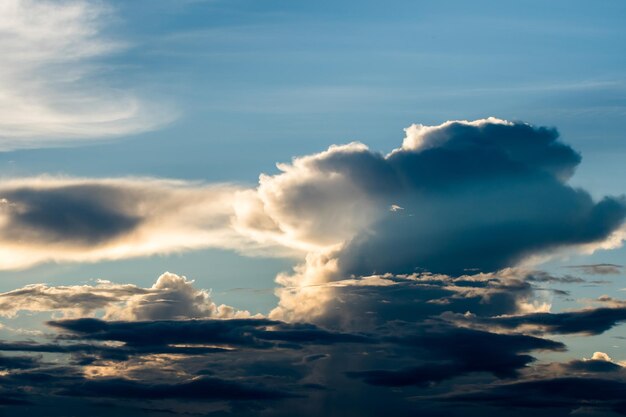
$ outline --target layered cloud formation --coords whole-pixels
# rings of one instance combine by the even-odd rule
[[[308,316],[320,299],[329,297],[309,288],[345,277],[387,273],[409,274],[420,270],[459,276],[469,271],[491,272],[538,257],[547,257],[561,248],[580,246],[587,250],[616,243],[626,211],[624,199],[607,197],[595,203],[588,193],[566,184],[580,161],[580,155],[559,140],[555,130],[490,118],[471,122],[449,122],[433,127],[417,125],[410,127],[401,147],[386,155],[373,152],[361,144],[331,147],[328,151],[294,160],[291,165],[278,165],[284,173],[274,176],[262,176],[257,192],[248,194],[253,201],[238,218],[250,231],[281,242],[310,249],[306,263],[298,267],[292,276],[280,276],[279,281],[287,287],[303,287],[295,299],[291,299],[292,290],[281,293],[281,308],[291,314]]]
[[[206,290],[199,290],[193,287],[193,282],[175,274],[166,272],[160,276],[152,287],[144,288],[129,284],[114,284],[110,282],[101,282],[96,285],[69,286],[51,287],[44,284],[34,284],[12,291],[0,294],[0,316],[15,317],[21,312],[51,312],[68,317],[81,317],[94,315],[99,312],[105,319],[147,320],[170,319],[219,318],[250,317],[247,311],[235,311],[232,307],[214,304]]]
[[[623,198],[607,197],[595,202],[587,192],[567,184],[582,158],[559,140],[555,130],[490,118],[471,122],[448,122],[438,126],[411,125],[401,146],[384,155],[355,142],[279,165],[279,174],[262,175],[257,188],[144,179],[101,179],[35,178],[0,182],[0,260],[4,269],[21,268],[45,261],[92,261],[217,246],[256,255],[291,256],[300,264],[277,277],[278,306],[265,317],[215,303],[209,294],[184,277],[165,272],[151,288],[107,282],[78,286],[31,285],[0,294],[0,313],[8,322],[30,314],[52,314],[45,331],[28,336],[11,326],[1,329],[12,337],[0,344],[0,403],[17,416],[44,412],[61,416],[70,409],[81,415],[161,415],[374,416],[386,414],[465,417],[507,414],[513,416],[626,415],[626,374],[623,363],[604,353],[602,344],[578,359],[566,352],[568,337],[596,337],[626,322],[626,302],[606,295],[569,311],[552,312],[553,299],[570,295],[563,287],[588,283],[576,274],[553,275],[528,266],[565,248],[586,251],[620,245],[626,206]],[[620,265],[579,265],[567,272],[609,275],[620,272]]]
[[[20,301],[19,293],[26,297],[14,310],[40,311],[54,307],[67,314],[78,314],[72,307],[83,297],[86,311],[108,310],[109,320],[90,317],[56,319],[47,323],[55,332],[33,340],[0,342],[2,377],[1,403],[16,416],[44,410],[61,415],[69,407],[97,416],[104,400],[118,415],[207,414],[246,416],[260,413],[271,416],[304,415],[379,415],[386,410],[405,415],[416,413],[431,416],[485,416],[506,412],[521,416],[531,412],[543,416],[579,414],[624,415],[623,398],[626,375],[623,365],[599,350],[585,358],[537,362],[537,355],[546,352],[556,355],[567,350],[563,343],[549,338],[555,335],[603,333],[626,319],[625,307],[589,309],[558,313],[529,313],[528,305],[538,290],[527,281],[538,272],[509,271],[454,277],[445,275],[385,276],[361,277],[331,284],[337,289],[325,323],[291,323],[259,317],[220,315],[204,291],[193,289],[189,280],[165,273],[152,288],[104,283],[91,287],[28,287],[0,295],[4,314],[16,314],[8,305]]]

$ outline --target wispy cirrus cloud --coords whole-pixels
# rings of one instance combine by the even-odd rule
[[[173,110],[148,99],[138,92],[115,87],[102,77],[104,60],[109,56],[128,48],[130,44],[106,36],[103,29],[113,17],[114,11],[102,2],[83,0],[62,1],[40,0],[7,0],[0,3],[0,53],[2,60],[0,71],[0,151],[65,144],[84,140],[132,134],[154,129],[173,120],[176,116]]]

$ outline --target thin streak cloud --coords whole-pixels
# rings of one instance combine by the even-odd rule
[[[2,61],[0,70],[0,151],[60,145],[95,139],[133,134],[159,128],[175,119],[176,112],[164,104],[156,102],[135,91],[116,87],[103,78],[106,58],[130,48],[130,43],[107,37],[104,28],[114,18],[114,10],[103,3],[84,0],[64,1],[5,0],[0,3],[0,54]]]

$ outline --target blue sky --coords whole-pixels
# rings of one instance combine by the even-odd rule
[[[0,169],[3,176],[50,174],[93,177],[146,176],[255,184],[260,172],[275,173],[274,163],[357,139],[384,153],[399,145],[403,128],[413,123],[437,124],[447,120],[495,117],[557,127],[565,141],[583,154],[583,161],[573,180],[597,196],[622,193],[626,152],[621,125],[626,109],[623,47],[626,35],[622,19],[626,6],[620,1],[608,1],[589,7],[585,1],[525,2],[504,5],[491,2],[397,2],[392,8],[377,2],[209,1],[160,1],[109,2],[110,12],[101,18],[101,38],[128,46],[96,59],[100,67],[89,77],[109,88],[130,89],[167,108],[175,120],[155,130],[85,141],[76,140],[61,147],[7,151],[0,154]],[[231,282],[247,287],[261,278],[270,288],[275,273],[285,268],[289,261],[250,259],[211,250],[198,254],[183,254],[170,257],[97,265],[67,265],[45,268],[45,274],[19,273],[20,279],[53,282],[111,275],[135,282],[149,282],[161,268],[179,271],[214,289],[227,289]],[[600,261],[618,263],[624,251],[597,254]],[[250,271],[232,274],[231,264],[250,265]],[[149,276],[136,277],[135,267],[153,271]],[[3,287],[8,290],[16,281],[4,279]],[[267,301],[258,308],[268,308],[273,301]]]
[[[450,305],[454,328],[523,332],[565,343],[569,351],[531,344],[544,365],[562,370],[600,350],[610,355],[612,363],[624,367],[623,326],[585,329],[586,335],[527,322],[519,327],[498,327],[498,315],[554,314],[608,306],[616,311],[624,308],[624,224],[620,215],[626,186],[626,142],[623,126],[626,115],[626,4],[622,1],[399,1],[119,0],[11,0],[0,6],[0,290],[1,331],[6,340],[20,340],[45,328],[48,318],[60,319],[59,328],[73,332],[69,319],[85,316],[121,320],[237,319],[258,313],[286,324],[300,320],[327,330],[351,321],[362,311],[392,320],[367,297],[398,305],[395,320],[406,320],[404,302],[415,290],[409,273],[428,269],[445,277],[432,286],[455,294],[431,300],[418,291],[414,297],[427,305]],[[120,298],[118,303],[80,309],[34,297],[20,314],[13,312],[9,291],[45,283],[47,291],[88,292]],[[459,189],[493,161],[480,152],[467,154],[463,164],[453,159],[419,160],[433,168],[416,174],[401,161],[429,150],[456,151],[458,146],[502,146],[505,157],[485,181]],[[493,216],[522,240],[528,229],[535,240],[498,257],[498,250],[515,239],[501,239],[484,214],[496,206]],[[497,265],[508,273],[485,269],[468,283],[434,261],[440,255],[467,272],[477,265]],[[524,136],[534,146],[525,151],[492,142],[492,132]],[[202,305],[178,315],[153,303],[191,298]],[[482,264],[456,265],[462,257],[490,238]],[[458,298],[469,298],[491,289],[478,306],[467,300],[468,307],[489,311],[463,317]],[[406,251],[417,263],[410,268],[375,258],[387,252],[400,259]],[[503,288],[518,304],[509,311],[495,301]],[[508,178],[507,164],[520,163],[531,173]],[[126,377],[134,377],[107,363],[93,369]],[[404,175],[397,191],[383,169]],[[409,143],[412,124],[432,126],[435,133],[418,127],[414,144]],[[382,292],[397,285],[408,288],[403,296]],[[539,126],[558,129],[559,140],[545,133]],[[355,377],[368,381],[363,362]],[[402,366],[411,362],[393,346]],[[347,353],[340,349],[323,355],[340,358]],[[352,324],[340,331],[369,332]],[[342,386],[334,376],[328,378],[328,387]],[[603,403],[595,412],[620,409]],[[519,370],[525,382],[537,377]],[[128,297],[121,285],[135,286]],[[478,121],[449,125],[448,120]],[[470,386],[485,382],[482,373]],[[470,296],[462,288],[476,284]],[[550,278],[532,277],[539,270]],[[381,281],[366,281],[373,273]]]

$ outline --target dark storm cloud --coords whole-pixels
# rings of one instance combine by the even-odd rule
[[[488,372],[499,378],[511,378],[517,376],[518,371],[535,360],[532,356],[523,353],[535,350],[564,350],[566,346],[557,342],[524,335],[507,335],[445,326],[438,328],[425,328],[420,332],[391,339],[394,343],[410,347],[417,358],[433,360],[422,365],[396,370],[373,370],[348,372],[349,376],[363,379],[367,384],[386,386],[402,386],[411,385],[424,386],[444,380],[475,372]]]
[[[234,400],[240,401],[251,400],[274,400],[294,397],[296,395],[263,387],[259,387],[210,377],[202,377],[187,382],[176,384],[166,384],[142,383],[126,379],[117,378],[103,379],[95,381],[84,380],[60,391],[60,395],[87,397],[108,397],[132,399],[183,399],[199,401]]]
[[[141,381],[119,377],[108,377],[95,379],[87,378],[70,368],[43,368],[37,371],[18,371],[2,378],[4,392],[0,392],[0,405],[24,406],[48,401],[52,397],[57,404],[72,404],[71,398],[81,399],[81,410],[89,406],[94,400],[100,403],[99,407],[107,407],[112,411],[118,409],[116,403],[102,402],[103,398],[115,399],[115,401],[137,401],[137,403],[125,403],[130,409],[129,415],[135,415],[138,407],[147,406],[146,401],[158,401],[167,406],[167,401],[216,402],[232,402],[235,407],[238,402],[262,402],[282,400],[293,398],[302,398],[301,394],[284,391],[276,387],[265,386],[253,381],[232,380],[208,376],[202,376],[174,381]],[[27,392],[20,391],[27,386]],[[178,412],[169,411],[174,415]]]
[[[0,370],[15,369],[25,369],[34,368],[39,366],[39,360],[36,358],[24,356],[0,356]]]
[[[22,341],[15,342],[0,342],[0,351],[5,352],[57,353],[66,354],[70,354],[74,360],[87,364],[99,359],[121,361],[127,360],[135,355],[162,354],[197,355],[223,352],[227,352],[227,349],[218,347],[196,346],[170,346],[166,343],[160,344],[151,344],[139,346],[135,345],[131,346],[110,346],[102,344],[75,343],[71,344],[26,342]]]
[[[456,395],[446,398],[446,401],[460,401],[468,403],[487,405],[493,405],[508,409],[513,408],[524,408],[536,410],[545,409],[557,409],[562,408],[573,410],[583,405],[601,407],[625,415],[624,402],[626,395],[626,382],[618,380],[597,378],[563,377],[558,378],[519,382],[498,385],[484,391]]]
[[[123,342],[131,346],[146,346],[176,344],[215,344],[256,348],[268,348],[278,346],[297,348],[302,344],[365,343],[373,342],[368,336],[327,331],[310,324],[293,324],[264,319],[197,320],[110,322],[97,319],[84,318],[73,320],[49,321],[48,325],[71,332],[66,338],[78,337],[82,339]]]
[[[57,320],[49,323],[62,332],[53,343],[20,342],[0,344],[0,350],[69,355],[68,367],[52,367],[41,364],[33,368],[17,369],[0,378],[4,387],[12,393],[19,387],[29,387],[28,395],[19,397],[7,394],[7,398],[30,403],[81,401],[82,409],[88,409],[94,400],[108,402],[107,398],[123,401],[128,410],[124,411],[111,404],[121,415],[138,415],[137,407],[145,407],[148,400],[155,409],[170,409],[174,415],[180,415],[191,403],[201,411],[203,404],[220,404],[216,409],[237,416],[255,412],[237,408],[248,402],[268,416],[317,415],[323,410],[313,404],[321,401],[332,405],[338,411],[327,415],[340,416],[339,411],[351,410],[355,415],[374,416],[382,412],[381,404],[391,401],[392,408],[402,415],[420,411],[426,415],[466,416],[464,406],[469,400],[459,393],[469,391],[491,395],[491,388],[483,383],[504,378],[522,382],[531,371],[535,352],[564,350],[564,344],[534,336],[496,333],[490,331],[458,327],[438,319],[439,310],[419,313],[420,319],[411,321],[395,320],[390,316],[366,334],[327,329],[309,324],[288,323],[265,319],[189,320],[113,322],[96,319]],[[548,375],[566,375],[619,374],[614,363],[596,360],[569,361],[549,369]],[[469,278],[447,278],[459,288],[484,290],[495,286],[493,277],[472,283]],[[366,401],[343,403],[342,398],[365,392],[378,398],[379,406]],[[476,401],[477,415],[488,415],[477,411],[500,406],[495,400]],[[570,405],[556,401],[554,410],[570,410]],[[384,298],[391,304],[395,298],[389,293],[382,293]],[[426,396],[422,401],[407,400],[407,396]],[[617,400],[609,395],[601,404],[611,404]],[[344,287],[344,294],[359,287]],[[460,295],[453,291],[445,295],[451,298]],[[449,398],[441,399],[441,392],[448,393]],[[97,372],[87,379],[83,374]],[[371,287],[368,297],[376,296]],[[405,390],[400,396],[395,389]],[[430,285],[438,280],[430,277]],[[350,311],[350,303],[342,307]]]

